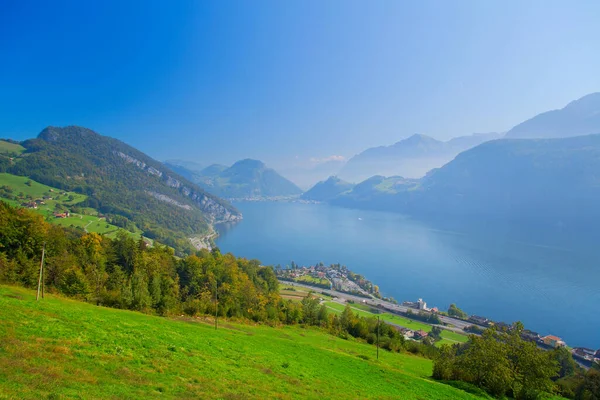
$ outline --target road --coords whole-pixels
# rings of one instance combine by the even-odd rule
[[[393,304],[393,303],[374,298],[368,299],[361,297],[339,292],[334,290],[323,289],[295,282],[285,281],[281,281],[282,284],[293,286],[297,286],[310,289],[316,292],[322,292],[332,296],[348,300],[352,300],[356,303],[362,303],[364,300],[366,304],[373,306],[382,306],[388,310],[405,313],[409,310],[415,312],[414,308]],[[473,325],[472,323],[438,314],[441,321],[446,325],[440,327],[465,334],[464,328]]]
[[[362,303],[364,299],[365,303],[372,306],[382,305],[389,310],[405,312],[409,310],[415,312],[414,308],[398,305],[385,301],[377,299],[368,299],[361,297],[339,292],[334,290],[323,289],[308,285],[287,281],[279,281],[283,284],[293,286],[297,286],[310,289],[316,292],[322,292],[328,294],[333,297],[336,297],[347,300],[352,300],[356,303]],[[441,321],[448,325],[437,325],[444,329],[450,330],[458,333],[467,334],[464,330],[465,327],[475,325],[472,323],[438,314]],[[587,370],[592,365],[575,357],[573,359],[582,367]],[[544,350],[552,350],[539,344],[538,347]],[[433,326],[436,324],[427,324]],[[395,324],[390,324],[393,325],[400,326]]]

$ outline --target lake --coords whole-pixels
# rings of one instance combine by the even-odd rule
[[[233,204],[243,212],[244,220],[238,224],[218,227],[220,235],[216,243],[222,251],[249,258],[259,259],[263,264],[287,266],[293,261],[301,265],[341,263],[380,286],[381,293],[401,301],[422,298],[429,304],[445,311],[452,302],[467,312],[506,322],[521,320],[526,327],[543,335],[552,334],[562,337],[571,346],[600,347],[600,259],[596,232],[570,232],[561,228],[556,229],[524,227],[512,224],[455,221],[433,224],[415,220],[399,214],[340,208],[322,204],[307,204],[291,202],[243,202]]]

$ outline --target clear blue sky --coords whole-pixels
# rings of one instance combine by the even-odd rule
[[[502,131],[541,111],[561,107],[570,101],[600,89],[600,1],[586,1],[348,1],[138,1],[40,1],[2,0],[0,4],[0,136],[22,139],[34,136],[47,125],[82,125],[134,145],[157,159],[180,158],[199,161],[229,163],[244,157],[259,158],[275,166],[334,155],[351,156],[367,147],[393,143],[416,132],[442,139],[475,132]]]

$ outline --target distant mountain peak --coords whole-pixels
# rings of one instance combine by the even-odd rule
[[[332,200],[341,194],[350,190],[354,187],[354,185],[344,181],[336,176],[330,176],[327,180],[319,182],[301,196],[301,198],[305,200],[318,201],[322,202]]]
[[[571,102],[561,109],[548,111],[537,115],[513,127],[506,135],[507,138],[560,138],[594,134],[600,133],[600,93],[592,93]]]
[[[267,166],[262,161],[254,159],[247,158],[236,162],[233,164],[231,168],[235,168],[240,167],[258,169],[264,168]]]
[[[584,96],[567,104],[563,109],[582,113],[589,113],[587,112],[597,113],[600,109],[600,92],[596,92]]]
[[[430,136],[429,136],[422,134],[413,134],[413,135],[396,143],[396,145],[401,143],[404,144],[414,144],[424,142],[440,142],[440,141]]]
[[[460,152],[478,145],[486,141],[499,138],[501,134],[491,133],[457,137],[445,142],[423,134],[415,134],[392,145],[370,148],[358,154],[350,159],[339,173],[341,178],[354,182],[359,182],[373,175],[392,176],[400,175],[409,178],[418,178],[423,176],[430,170],[441,166],[450,161]]]

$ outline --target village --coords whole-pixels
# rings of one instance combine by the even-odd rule
[[[298,266],[292,262],[291,268],[283,269],[276,269],[277,277],[282,280],[288,280],[303,283],[322,288],[335,290],[339,292],[351,294],[362,297],[369,298],[381,298],[378,287],[374,285],[362,276],[354,273],[345,266],[338,264],[333,264],[329,266],[319,263],[313,266]]]
[[[451,316],[435,307],[429,307],[422,298],[415,301],[405,301],[400,305],[393,299],[382,298],[378,287],[362,276],[354,273],[345,266],[334,264],[327,266],[321,263],[311,266],[299,266],[292,262],[291,268],[276,267],[276,272],[278,279],[329,290],[359,298],[360,303],[373,306],[377,308],[434,325],[438,324],[442,325],[454,326],[465,334],[471,333],[480,334],[484,329],[494,327],[499,330],[509,331],[513,329],[513,324],[492,320],[482,316],[472,315],[461,318]],[[551,334],[543,336],[537,332],[526,329],[521,333],[522,339],[535,343],[540,347],[548,350],[563,347],[569,349],[576,361],[587,368],[595,362],[600,363],[600,349],[596,350],[583,347],[570,348],[562,338]],[[394,324],[407,340],[424,340],[432,333],[421,329],[410,329],[400,325]],[[343,303],[352,301],[349,297],[343,295],[335,299]]]

